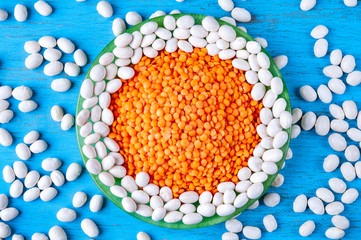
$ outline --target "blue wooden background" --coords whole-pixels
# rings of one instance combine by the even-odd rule
[[[29,9],[29,19],[23,23],[16,22],[12,13],[9,20],[0,23],[0,84],[14,86],[25,85],[31,87],[35,93],[33,99],[40,104],[36,112],[24,114],[17,110],[18,101],[11,99],[11,109],[16,113],[11,123],[1,125],[13,134],[15,140],[13,146],[0,148],[1,163],[0,168],[18,159],[14,151],[16,146],[28,131],[37,130],[41,132],[41,138],[49,142],[50,146],[46,152],[32,157],[26,163],[31,170],[37,170],[44,174],[40,165],[42,160],[48,157],[58,157],[63,161],[62,172],[73,162],[81,163],[74,128],[66,132],[61,131],[59,124],[51,120],[50,111],[52,105],[57,104],[65,108],[66,112],[74,114],[80,85],[89,64],[84,67],[79,77],[70,78],[73,83],[72,89],[66,93],[56,93],[50,89],[51,80],[59,77],[46,77],[42,72],[42,67],[35,70],[29,70],[24,67],[24,61],[27,55],[23,48],[25,41],[36,40],[45,35],[69,38],[75,42],[76,46],[85,50],[90,60],[95,58],[104,46],[114,38],[111,30],[112,20],[116,17],[124,17],[128,11],[137,11],[146,19],[156,10],[170,11],[176,9],[186,12],[212,15],[219,18],[228,15],[218,5],[216,0],[185,0],[182,4],[172,0],[156,0],[110,1],[114,8],[114,16],[109,19],[102,18],[96,11],[97,1],[76,2],[75,0],[48,0],[55,10],[50,17],[40,16],[33,8],[34,0],[10,1],[0,0],[0,8],[12,12],[16,3],[24,3]],[[300,107],[305,111],[314,111],[318,114],[328,114],[328,105],[321,102],[307,103],[300,100],[297,89],[302,85],[309,84],[315,87],[328,82],[328,78],[322,75],[322,70],[329,62],[328,58],[317,59],[313,55],[313,45],[315,41],[309,34],[313,27],[319,24],[324,24],[331,30],[326,38],[329,42],[330,50],[340,48],[344,53],[356,55],[356,63],[360,63],[361,46],[359,42],[361,23],[361,6],[347,9],[342,0],[320,1],[312,11],[302,12],[299,8],[299,0],[290,1],[272,0],[243,1],[237,0],[236,6],[247,8],[252,14],[252,22],[245,25],[253,37],[265,37],[269,43],[267,49],[272,56],[283,54],[289,55],[289,64],[282,71],[290,93],[293,107]],[[27,204],[21,199],[11,199],[9,204],[21,210],[20,216],[9,223],[14,233],[24,234],[28,240],[34,232],[47,232],[52,225],[59,225],[64,227],[70,239],[88,239],[81,230],[80,223],[83,218],[88,217],[94,220],[99,226],[101,233],[98,239],[134,239],[138,231],[148,232],[153,239],[190,239],[194,240],[207,239],[220,239],[225,229],[224,224],[194,230],[173,230],[152,226],[129,216],[107,201],[102,211],[98,213],[91,213],[87,205],[77,211],[78,217],[73,223],[61,223],[56,218],[56,212],[63,207],[71,207],[72,196],[77,191],[85,191],[89,196],[101,193],[86,172],[77,181],[68,183],[58,189],[60,194],[52,202],[44,203],[40,200]],[[309,131],[290,143],[294,154],[293,159],[287,161],[286,167],[282,172],[286,179],[284,185],[277,189],[272,187],[268,192],[276,192],[282,195],[281,203],[275,209],[261,205],[258,209],[248,211],[237,217],[245,224],[261,227],[264,239],[299,239],[298,228],[304,221],[312,219],[316,222],[316,230],[309,239],[325,239],[324,232],[331,224],[331,215],[316,216],[308,210],[304,213],[293,213],[292,208],[293,199],[299,194],[304,193],[309,197],[314,196],[316,188],[327,186],[328,179],[332,177],[342,177],[338,168],[334,173],[325,173],[322,168],[323,158],[332,152],[325,137],[316,136],[315,131]],[[346,206],[344,214],[350,219],[352,227],[346,231],[346,239],[360,239],[360,206],[361,200],[357,200],[354,204]],[[333,102],[340,103],[345,100],[354,99],[361,108],[361,100],[359,96],[360,87],[348,87],[344,95],[334,97]],[[279,227],[274,233],[266,233],[262,221],[263,217],[272,212],[278,221]],[[7,193],[10,185],[0,181],[0,192]],[[346,185],[360,189],[360,179]],[[72,61],[72,56],[68,55],[61,60]],[[340,154],[343,163],[345,158]]]

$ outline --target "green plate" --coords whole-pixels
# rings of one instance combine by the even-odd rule
[[[216,215],[212,217],[204,217],[202,222],[194,225],[186,225],[181,222],[175,223],[167,223],[162,220],[157,222],[152,220],[151,217],[144,217],[134,213],[127,213],[132,216],[145,222],[162,227],[178,229],[188,229],[204,227],[214,225],[230,219],[245,210],[258,199],[252,199],[254,200],[249,200],[247,204],[240,208],[239,208],[231,215],[223,217]],[[121,198],[115,196],[110,192],[110,188],[102,183],[97,176],[89,173],[98,187],[104,194],[110,200],[121,209],[124,210],[121,203]],[[90,71],[95,65],[99,64],[99,57],[108,52],[112,52],[115,47],[114,40],[113,40],[104,48],[94,61],[86,75],[85,79],[89,78]],[[158,25],[163,27],[163,20],[165,16],[161,16],[139,23],[123,32],[131,33],[135,31],[139,31],[140,27],[145,23],[150,21],[154,21],[158,23]],[[228,25],[233,27],[237,34],[237,37],[242,37],[249,41],[254,41],[254,39],[246,33],[238,28],[223,21],[216,19],[222,25]],[[89,159],[83,154],[82,149],[84,142],[84,138],[79,135],[80,126],[76,126],[77,139],[84,165]],[[283,79],[279,70],[274,61],[264,49],[262,49],[270,58],[271,65],[269,70],[273,75],[275,77],[279,77]],[[282,160],[277,163],[279,169],[280,171],[289,147],[291,128],[286,130],[289,136],[287,143],[281,148],[284,154]],[[172,14],[176,19],[185,15],[190,15],[194,17],[196,24],[200,24],[205,15],[191,14]],[[287,103],[286,111],[291,111],[289,95],[284,82],[284,91],[278,96],[285,99]],[[264,183],[264,193],[271,185],[278,173],[270,176]],[[84,99],[79,95],[77,106],[77,114],[82,110],[82,106]],[[116,184],[120,186],[120,179],[116,179]]]

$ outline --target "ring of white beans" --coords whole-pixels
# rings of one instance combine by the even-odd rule
[[[190,15],[179,16],[175,15],[166,15],[158,18],[164,18],[162,28],[152,19],[143,24],[138,32],[120,34],[114,41],[115,47],[112,53],[108,52],[99,57],[99,63],[92,67],[89,74],[89,79],[85,79],[80,90],[80,95],[84,100],[76,119],[80,136],[85,141],[82,145],[82,151],[87,159],[86,168],[92,174],[97,175],[100,181],[109,188],[113,195],[122,199],[121,203],[124,210],[131,213],[135,212],[144,217],[148,217],[155,221],[163,220],[167,223],[175,223],[181,221],[186,225],[193,225],[201,222],[204,217],[221,216],[229,216],[235,213],[236,209],[248,206],[261,196],[265,189],[263,183],[277,174],[284,156],[281,148],[289,143],[289,134],[285,131],[290,128],[292,123],[292,118],[287,101],[279,96],[284,90],[283,81],[278,77],[274,77],[269,70],[271,64],[268,56],[263,52],[260,44],[255,41],[247,41],[242,37],[238,37],[234,28],[227,24],[220,25],[216,19],[210,16],[205,17],[199,25],[195,25],[195,19]],[[115,78],[130,79],[136,74],[130,64],[137,64],[144,55],[150,58],[156,57],[159,51],[164,49],[169,52],[174,52],[179,48],[186,52],[192,52],[194,47],[207,48],[209,55],[213,56],[217,54],[223,60],[232,59],[233,66],[245,72],[246,81],[254,86],[251,92],[252,99],[262,101],[263,107],[260,112],[260,119],[262,123],[257,128],[257,132],[262,140],[255,148],[253,154],[248,161],[248,167],[243,167],[238,173],[239,182],[235,184],[231,182],[223,182],[218,185],[216,194],[207,191],[199,195],[194,191],[188,191],[181,194],[178,198],[174,198],[169,187],[159,187],[149,182],[150,176],[144,172],[138,173],[135,178],[126,174],[127,170],[122,166],[124,159],[119,152],[120,148],[117,142],[107,136],[114,119],[112,111],[108,109],[111,99],[111,94],[119,90],[122,86],[122,82]],[[229,43],[229,48],[221,50],[217,46],[218,41],[225,41]]]

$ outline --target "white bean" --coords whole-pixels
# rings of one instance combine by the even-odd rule
[[[336,151],[344,151],[346,148],[347,144],[345,138],[341,135],[337,133],[332,133],[328,138],[329,145]]]
[[[68,63],[65,63],[64,68],[64,72],[68,75],[74,77],[79,75],[80,71],[80,69],[78,65],[74,63],[70,62],[66,62]]]
[[[220,216],[227,216],[233,213],[234,213],[235,209],[234,205],[228,204],[223,204],[219,205],[216,209],[216,213]]]
[[[96,7],[97,10],[99,14],[105,18],[108,18],[112,16],[113,14],[113,9],[109,2],[105,1],[99,1]]]
[[[342,69],[339,66],[331,65],[326,67],[323,70],[324,75],[328,76],[326,77],[335,78],[341,78],[343,74],[343,73]]]
[[[223,193],[227,190],[233,190],[235,188],[235,184],[232,182],[223,182],[219,184],[218,183],[217,190],[222,193]]]
[[[54,76],[60,74],[63,70],[63,63],[62,63],[58,61],[51,61],[51,62],[45,65],[44,68],[44,74],[48,76]]]
[[[280,70],[286,66],[288,62],[288,57],[285,55],[281,55],[279,56],[273,57],[273,59],[277,66]]]
[[[94,195],[91,199],[89,205],[90,210],[93,212],[99,212],[101,209],[103,205],[103,200],[104,202],[102,195]]]
[[[65,131],[69,130],[74,124],[74,116],[70,114],[66,114],[62,117],[61,124],[61,129]]]
[[[61,57],[62,53],[57,49],[51,48],[49,48],[45,50],[43,56],[44,54],[44,58],[49,61],[58,61]]]
[[[327,27],[323,25],[319,25],[317,26],[312,30],[310,35],[314,38],[316,39],[320,39],[325,37],[328,33],[329,31]]]
[[[344,237],[345,233],[344,231],[335,227],[330,227],[332,228],[328,228],[325,233],[326,237],[330,239],[342,239]]]
[[[247,51],[248,51],[252,54],[258,54],[261,50],[262,47],[261,46],[257,41],[248,41],[246,45],[246,47]]]
[[[316,190],[316,196],[325,202],[330,203],[334,201],[335,199],[334,195],[329,189],[325,188],[320,188]]]
[[[0,9],[0,21],[4,21],[8,19],[8,12],[2,9]]]
[[[264,48],[266,48],[268,45],[268,43],[266,39],[260,37],[256,37],[255,39],[259,44],[260,42],[260,45]]]
[[[48,234],[50,239],[53,240],[63,240],[68,238],[63,228],[59,226],[54,226],[51,228],[50,229]]]
[[[264,85],[269,86],[271,85],[271,81],[273,77],[270,71],[265,69],[260,69],[258,73],[258,77],[261,83],[262,82]]]
[[[301,225],[299,229],[299,233],[302,237],[306,237],[312,234],[315,229],[315,224],[312,220],[308,220],[310,221],[307,221]]]
[[[345,150],[345,157],[348,161],[353,162],[355,162],[359,160],[360,156],[360,151],[357,146],[353,145],[348,146]]]
[[[270,214],[268,215],[263,218],[263,222],[265,227],[268,232],[272,232],[276,230],[278,226],[277,222],[275,218],[272,214]]]
[[[196,224],[202,221],[203,219],[203,218],[200,214],[196,213],[187,213],[189,214],[185,214],[182,219],[182,222],[187,225],[191,225]]]
[[[247,191],[247,196],[251,199],[255,199],[259,197],[262,193],[264,189],[263,184],[261,183],[255,183],[249,187]]]
[[[357,6],[357,0],[344,0],[344,4],[348,7],[353,7]]]
[[[49,239],[45,234],[41,233],[34,233],[32,236],[32,240],[47,240]]]
[[[41,200],[45,202],[50,201],[55,198],[58,193],[58,192],[55,188],[51,187],[49,187],[47,188],[42,191],[41,190],[40,196]]]
[[[345,115],[343,109],[339,106],[335,104],[330,104],[329,109],[330,113],[334,118],[339,119],[344,119],[345,117]]]
[[[8,165],[6,165],[3,169],[3,178],[5,182],[10,183],[14,181],[15,179],[15,175],[14,171],[12,167]]]
[[[60,78],[52,81],[51,86],[52,90],[59,92],[65,92],[69,90],[71,86],[71,81],[65,78]]]
[[[97,237],[99,234],[99,230],[96,224],[90,219],[86,218],[87,219],[82,220],[81,225],[81,227],[84,233],[90,237]]]
[[[350,188],[346,190],[343,194],[341,198],[341,201],[346,204],[350,204],[357,200],[357,199],[359,195],[359,193],[357,189],[353,188]]]
[[[340,168],[342,174],[346,181],[353,181],[356,177],[356,173],[353,165],[349,162],[346,162],[342,164]]]
[[[239,220],[235,219],[230,219],[226,221],[225,226],[227,230],[234,233],[238,233],[242,231],[243,227],[242,221],[241,223]]]
[[[139,232],[137,235],[137,240],[150,240],[150,237],[147,233],[143,232]]]
[[[327,54],[328,46],[328,42],[327,40],[322,38],[323,39],[320,39],[315,42],[314,49],[314,55],[319,58],[323,57]]]
[[[26,52],[32,54],[30,53],[35,53],[39,52],[41,48],[38,42],[36,41],[26,41],[24,45],[24,49]]]
[[[140,32],[144,35],[150,34],[154,33],[157,29],[158,28],[158,24],[155,22],[152,21],[148,22],[142,25],[140,29]]]
[[[126,28],[126,26],[124,20],[120,18],[117,18],[113,20],[112,27],[113,34],[116,36],[119,36]]]
[[[312,198],[308,199],[308,206],[312,212],[316,214],[317,215],[323,215],[325,210],[322,201],[317,197],[310,197]]]
[[[178,18],[176,22],[176,23],[179,28],[188,29],[192,27],[194,25],[195,21],[193,17],[189,15],[185,15],[183,16]]]
[[[335,170],[338,166],[340,161],[338,156],[334,154],[330,154],[325,158],[323,163],[323,167],[326,172],[331,172]]]
[[[225,11],[228,12],[232,11],[233,7],[234,9],[234,4],[232,0],[218,0],[218,3],[221,8]]]
[[[344,229],[342,230],[349,228],[350,224],[349,220],[345,217],[344,216],[336,215],[337,216],[333,216],[331,220],[332,222],[335,226],[336,227],[340,229]]]
[[[24,184],[26,188],[31,188],[35,186],[40,178],[40,176],[39,172],[38,172],[34,170],[32,171],[30,171],[26,176],[24,182]]]
[[[71,163],[68,168],[66,172],[66,180],[69,181],[74,181],[78,178],[82,171],[82,168],[80,164],[76,163]]]
[[[7,208],[6,208],[1,211],[1,218],[2,220],[8,222],[6,221],[10,221],[17,217],[19,215],[19,211],[15,208],[11,207]]]
[[[345,182],[342,180],[338,178],[331,178],[328,183],[329,183],[330,188],[335,192],[338,193],[343,193],[345,192],[347,187]]]
[[[226,232],[222,234],[222,240],[237,240],[239,239],[238,235],[232,232]]]
[[[337,50],[333,50],[330,55],[330,61],[332,65],[339,65],[341,63],[342,59],[342,51],[339,49],[335,49]]]
[[[322,84],[318,87],[317,92],[318,96],[321,101],[325,103],[330,103],[332,100],[332,94],[330,90],[326,85]]]
[[[345,90],[346,90],[346,86],[343,82],[342,80],[333,78],[328,82],[328,88],[333,92],[337,94],[344,94]]]
[[[354,69],[356,65],[355,60],[355,58],[351,55],[345,55],[342,59],[341,63],[340,65],[344,73],[351,73]]]
[[[272,77],[271,84],[271,89],[274,94],[277,95],[281,94],[283,92],[283,88],[284,88],[282,79],[278,77],[274,77],[273,79]]]
[[[53,11],[52,7],[46,2],[44,1],[37,1],[34,5],[35,10],[40,14],[43,16],[49,16]]]
[[[114,185],[110,187],[110,190],[112,194],[118,197],[123,198],[127,196],[127,194],[126,190],[122,187],[117,185]]]
[[[347,130],[347,133],[348,137],[354,141],[359,142],[361,141],[361,130],[360,130],[356,128],[351,128]]]
[[[266,206],[270,207],[274,207],[278,205],[280,201],[280,195],[276,193],[270,193],[266,194],[263,198],[263,201]]]
[[[315,125],[316,121],[316,115],[312,112],[311,111],[306,113],[305,113],[302,118],[301,123],[301,127],[302,125],[303,130],[308,131],[312,129]]]
[[[358,113],[356,103],[354,101],[350,100],[346,101],[344,101],[342,105],[343,110],[345,114],[345,117],[352,120],[352,119],[356,119]]]
[[[25,67],[29,69],[34,69],[38,67],[42,64],[43,60],[43,56],[41,54],[37,53],[34,53],[30,55],[25,59]]]
[[[219,28],[218,32],[219,30],[219,36],[224,40],[230,42],[234,41],[236,38],[236,34],[235,30],[231,27],[227,25],[223,25]]]
[[[171,31],[175,29],[176,27],[176,21],[174,17],[172,16],[168,16],[170,15],[166,16],[165,15],[163,22],[164,27],[169,30]]]
[[[60,38],[57,40],[57,44],[61,51],[63,51],[65,53],[69,54],[74,52],[75,48],[75,47],[74,43],[70,40],[66,38]]]
[[[109,187],[114,185],[115,184],[115,180],[113,176],[110,173],[106,172],[101,172],[98,176],[100,181],[105,185]]]
[[[140,187],[145,187],[149,182],[150,177],[148,173],[144,172],[141,172],[137,174],[135,180],[136,184]]]
[[[253,239],[260,239],[262,235],[261,232],[261,230],[259,228],[251,226],[244,226],[243,231],[243,233],[246,238]]]
[[[22,182],[18,179],[14,181],[11,185],[9,189],[10,196],[13,198],[17,198],[21,196],[23,192],[24,187]]]
[[[23,200],[26,202],[30,202],[35,200],[40,197],[40,192],[39,188],[35,187],[34,187],[32,188],[31,188],[26,191],[25,192],[23,196]]]
[[[256,83],[253,87],[251,93],[252,98],[257,101],[261,100],[264,97],[266,90],[265,86],[261,83]]]
[[[293,208],[294,212],[304,212],[306,210],[307,206],[307,199],[306,195],[302,194],[298,196],[297,196],[293,203]]]
[[[273,187],[279,187],[283,185],[284,181],[284,176],[282,174],[278,174],[275,179],[273,183],[270,185]]]
[[[302,98],[306,101],[311,102],[315,101],[317,99],[317,95],[315,90],[310,86],[308,85],[306,85],[300,88],[300,94]]]
[[[21,4],[17,4],[15,7],[14,11],[14,15],[15,19],[19,22],[23,22],[26,21],[26,20],[28,16],[28,12],[27,8],[23,5]]]
[[[346,82],[350,85],[352,86],[356,86],[360,84],[361,80],[361,72],[359,71],[354,71],[350,73],[349,73],[346,79]]]
[[[283,111],[280,116],[280,124],[283,129],[287,129],[291,127],[292,123],[292,116],[290,112],[288,111]]]
[[[76,212],[72,209],[66,208],[61,208],[57,213],[57,219],[62,222],[71,222],[75,220],[77,216]]]
[[[159,207],[155,209],[154,210],[152,214],[152,220],[155,221],[159,221],[163,219],[165,217],[166,211],[163,207]]]
[[[232,12],[231,10],[231,15],[236,21],[241,22],[250,22],[251,20],[251,14],[246,9],[237,7],[235,8],[233,8]]]
[[[330,121],[328,117],[329,116],[322,115],[324,116],[319,116],[316,121],[315,126],[315,130],[318,135],[323,136],[327,135],[329,133],[330,127]]]
[[[53,48],[55,47],[57,43],[56,44],[56,39],[54,37],[50,36],[45,36],[41,37],[38,41],[38,42],[41,47],[48,48]]]
[[[137,190],[133,192],[132,192],[131,196],[133,200],[137,203],[141,204],[145,204],[149,202],[150,199],[148,194],[141,190]],[[173,210],[179,209],[177,208]],[[180,205],[179,203],[179,205],[178,208]]]
[[[128,176],[123,177],[121,181],[121,186],[125,188],[127,191],[131,193],[137,190],[138,188],[134,179],[133,178],[133,177],[126,175]],[[171,199],[172,199],[171,197],[168,201]]]

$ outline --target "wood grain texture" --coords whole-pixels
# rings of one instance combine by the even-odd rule
[[[186,12],[212,15],[216,17],[223,17],[229,14],[220,9],[216,0],[186,0],[182,4],[172,0],[158,0],[110,1],[114,8],[114,16],[109,19],[102,18],[96,11],[97,1],[76,2],[76,0],[48,1],[54,8],[54,13],[48,17],[40,16],[33,8],[34,1],[26,0],[20,2],[30,8],[29,19],[23,23],[15,22],[12,12],[9,21],[0,22],[0,84],[13,86],[26,85],[32,88],[35,92],[33,99],[39,103],[38,110],[27,114],[17,111],[18,100],[11,99],[11,109],[15,111],[15,117],[10,123],[1,125],[13,134],[15,140],[13,146],[0,148],[1,158],[0,168],[17,160],[14,150],[16,145],[21,142],[24,135],[31,130],[40,130],[43,139],[49,142],[50,146],[46,152],[32,157],[26,163],[31,170],[37,170],[44,174],[40,166],[41,161],[48,157],[58,157],[63,161],[62,172],[72,162],[81,162],[75,136],[75,128],[65,133],[61,130],[59,124],[52,121],[50,115],[50,108],[55,104],[59,104],[68,112],[74,114],[80,85],[89,64],[82,69],[82,75],[71,79],[73,86],[68,93],[55,93],[50,88],[51,80],[61,76],[47,77],[42,73],[42,67],[32,71],[24,68],[24,60],[28,54],[24,52],[23,47],[26,40],[36,40],[45,35],[52,35],[56,37],[68,37],[87,53],[90,60],[94,59],[104,46],[114,38],[111,31],[112,20],[116,17],[124,17],[128,11],[139,11],[143,17],[149,17],[151,13],[157,10],[169,11],[176,9]],[[361,25],[361,7],[347,8],[341,0],[333,1],[320,1],[311,12],[300,12],[299,1],[264,0],[250,1],[236,0],[236,6],[247,8],[253,15],[253,22],[245,24],[251,37],[265,37],[269,43],[268,52],[274,56],[285,54],[289,56],[289,64],[282,72],[291,96],[292,107],[300,107],[305,111],[314,111],[318,114],[328,114],[328,105],[321,102],[307,103],[300,100],[297,91],[300,86],[307,84],[316,87],[323,83],[327,83],[329,79],[322,75],[322,70],[329,62],[328,58],[316,59],[313,55],[313,45],[315,41],[309,35],[312,28],[319,24],[324,24],[331,30],[326,38],[329,42],[330,50],[340,48],[344,53],[356,55],[357,64],[361,61],[360,57],[361,49],[358,38]],[[39,200],[27,204],[20,199],[10,199],[10,205],[18,208],[21,212],[20,216],[9,223],[15,233],[22,234],[29,239],[34,232],[47,232],[52,225],[63,226],[71,239],[89,239],[80,230],[80,221],[87,216],[99,224],[101,234],[98,239],[134,239],[138,231],[147,231],[155,240],[192,239],[220,239],[225,228],[223,223],[211,227],[189,230],[174,230],[157,227],[144,223],[126,214],[113,205],[110,201],[106,201],[104,209],[98,213],[91,213],[87,206],[77,210],[79,217],[73,223],[61,223],[56,218],[56,212],[63,207],[70,207],[73,194],[77,191],[85,191],[89,196],[101,193],[86,172],[75,182],[66,183],[59,191],[57,198],[47,204]],[[285,184],[279,188],[272,188],[268,191],[281,193],[282,200],[278,207],[271,208],[261,205],[258,209],[245,212],[237,218],[246,224],[261,227],[263,232],[263,239],[299,239],[298,228],[306,220],[313,219],[316,223],[316,230],[309,239],[325,239],[324,232],[331,224],[331,215],[316,216],[308,210],[304,213],[292,213],[292,202],[297,195],[303,193],[310,197],[314,195],[317,188],[327,186],[327,182],[330,177],[342,177],[338,168],[334,173],[325,173],[322,168],[323,157],[333,152],[327,142],[327,137],[318,137],[313,130],[302,133],[299,138],[291,142],[294,158],[287,161],[285,169],[281,172],[286,178]],[[346,206],[343,214],[351,220],[351,228],[347,230],[345,239],[359,239],[360,227],[360,199],[353,204]],[[345,100],[354,99],[360,108],[359,87],[348,87],[344,96],[334,96],[333,102],[340,104]],[[266,233],[262,223],[263,216],[272,213],[278,221],[279,229],[272,233]],[[0,7],[11,13],[16,3],[14,1],[0,1]],[[8,193],[9,184],[0,181],[0,192]],[[346,185],[361,190],[359,179]],[[61,61],[73,61],[71,55],[65,55]],[[342,162],[345,161],[343,154],[338,152]]]

